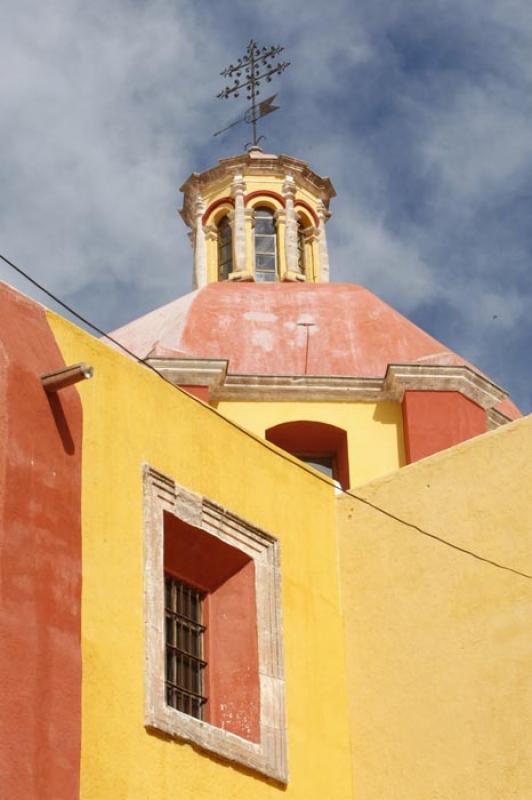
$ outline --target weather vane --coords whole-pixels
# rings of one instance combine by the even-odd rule
[[[226,127],[214,133],[214,137],[245,121],[252,125],[253,138],[252,145],[256,147],[263,136],[257,137],[257,120],[277,110],[279,106],[272,105],[277,95],[269,97],[261,102],[257,102],[261,81],[271,82],[273,76],[282,73],[291,63],[278,61],[275,65],[274,60],[285,48],[274,46],[260,48],[255,41],[251,40],[243,57],[238,59],[235,65],[231,64],[219,74],[226,78],[232,79],[233,83],[225,87],[216,97],[226,99],[233,95],[237,99],[241,92],[246,92],[246,98],[251,101],[251,105],[242,116]]]

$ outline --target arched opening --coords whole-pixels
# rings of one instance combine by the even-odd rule
[[[345,430],[329,424],[315,421],[293,421],[280,424],[267,429],[265,435],[266,439],[327,475],[338,481],[343,489],[349,489],[349,463],[348,458],[347,435]]]
[[[229,275],[233,270],[232,239],[232,229],[227,215],[225,215],[218,224],[218,280],[223,281],[227,280]]]
[[[255,224],[254,235],[255,257],[255,279],[260,282],[272,282],[277,280],[277,238],[274,213],[270,208],[261,206],[255,209]]]

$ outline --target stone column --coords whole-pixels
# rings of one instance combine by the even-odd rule
[[[325,224],[331,215],[321,200],[317,207],[317,213],[320,221],[319,228],[319,234],[318,238],[319,244],[319,278],[320,282],[329,282],[329,260],[325,226]]]
[[[235,202],[234,208],[233,229],[233,273],[246,273],[246,239],[244,197],[246,186],[244,181],[242,175],[235,175],[231,187],[231,194]]]
[[[283,193],[285,200],[285,246],[286,272],[296,274],[300,273],[298,261],[298,230],[297,219],[294,206],[296,189],[294,180],[291,175],[287,175],[282,188]]]
[[[286,252],[285,248],[286,240],[285,229],[286,231],[286,212],[284,208],[278,208],[274,213],[275,226],[276,232],[276,266],[277,280],[282,280],[288,277],[286,262]]]
[[[255,275],[255,252],[254,239],[255,217],[255,212],[253,208],[245,208],[244,215],[245,220],[246,242],[246,252],[248,255],[246,266],[246,276],[251,277]]]
[[[197,198],[195,205],[195,214],[194,237],[193,245],[194,247],[194,264],[193,289],[199,289],[203,287],[207,284],[207,248],[202,219],[205,209],[205,205],[202,198]]]
[[[206,283],[218,280],[218,229],[216,225],[211,223],[204,226],[203,227],[204,238],[206,243],[206,261],[207,265],[206,278]]]
[[[306,280],[310,282],[319,282],[319,228],[314,226],[309,226],[303,230],[305,245],[305,256],[304,267]]]

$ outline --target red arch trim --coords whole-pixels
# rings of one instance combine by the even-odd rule
[[[271,190],[257,190],[247,194],[244,199],[245,205],[247,206],[250,200],[260,196],[266,197],[270,197],[275,199],[281,204],[284,209],[285,205],[285,198],[280,194]]]
[[[299,206],[304,208],[312,217],[317,228],[319,225],[319,219],[317,214],[313,208],[306,202],[302,200],[297,200],[294,205],[297,207]]]
[[[347,435],[346,430],[330,424],[316,421],[304,420],[298,420],[279,424],[266,430],[264,438],[297,457],[308,456],[333,456],[333,475],[340,483],[343,489],[349,489],[349,469]]]
[[[262,196],[266,197],[270,197],[278,201],[284,209],[286,202],[284,197],[280,194],[272,190],[257,190],[247,194],[244,199],[246,207],[253,198]],[[234,199],[228,195],[212,202],[205,212],[202,218],[202,224],[206,224],[208,219],[217,208],[224,204],[228,204],[234,207]],[[319,227],[319,219],[317,214],[313,208],[304,200],[297,200],[294,205],[296,207],[302,207],[309,213],[313,220],[316,227]]]
[[[211,203],[205,212],[202,218],[202,224],[206,224],[208,219],[215,210],[220,206],[224,204],[228,204],[234,207],[234,199],[229,196],[225,196],[216,200]]]

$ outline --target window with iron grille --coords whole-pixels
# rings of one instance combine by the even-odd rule
[[[145,691],[144,724],[148,734],[161,734],[192,743],[202,749],[283,783],[287,783],[286,722],[284,697],[283,642],[279,540],[213,501],[187,489],[149,465],[144,466],[145,532],[145,584]]]
[[[203,622],[203,614],[204,594],[171,576],[165,575],[165,586],[166,696],[167,705],[199,719],[203,719],[203,710],[207,699],[204,695],[204,672],[206,665],[204,658],[204,636],[206,628]]]

